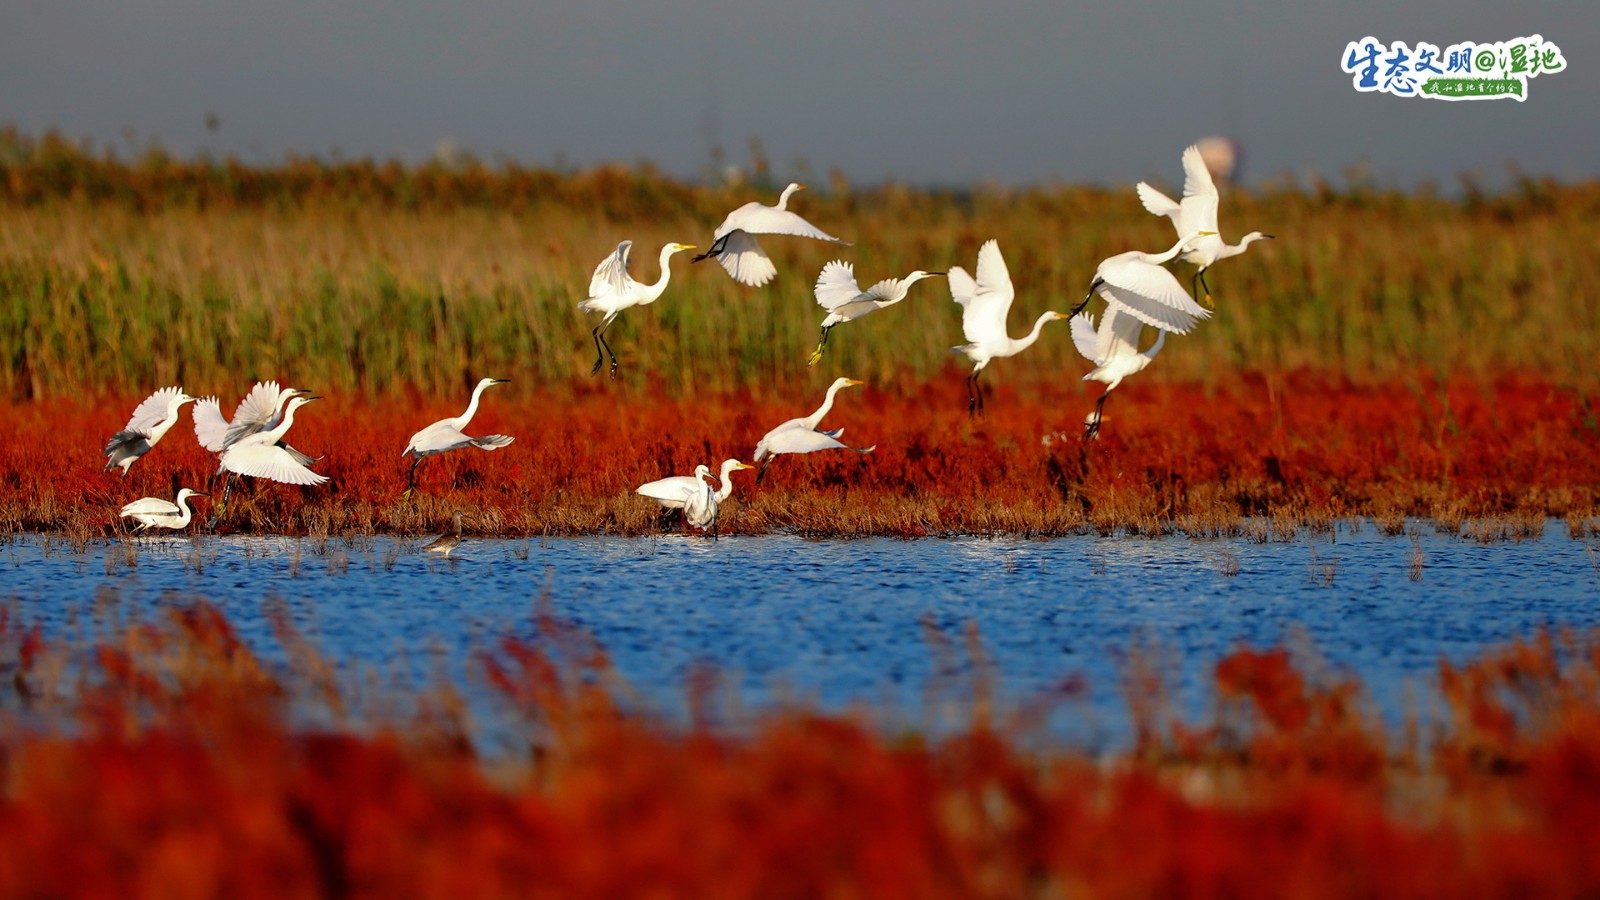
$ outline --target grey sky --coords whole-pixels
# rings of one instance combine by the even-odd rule
[[[802,159],[818,174],[837,167],[860,183],[890,178],[919,183],[1082,181],[1116,184],[1149,177],[1178,182],[1182,147],[1202,134],[1225,133],[1243,144],[1247,179],[1315,171],[1339,180],[1351,166],[1366,165],[1379,180],[1404,185],[1431,178],[1449,189],[1463,170],[1503,182],[1507,164],[1573,181],[1600,176],[1600,122],[1591,100],[1600,70],[1600,16],[1591,0],[1492,2],[1188,3],[1139,0],[1085,9],[1047,0],[824,0],[788,3],[588,0],[577,2],[316,0],[8,0],[0,40],[0,120],[34,134],[50,127],[127,151],[126,132],[184,154],[201,148],[271,162],[289,153],[422,159],[447,138],[487,159],[506,157],[533,164],[652,160],[677,175],[703,171],[711,137],[719,138],[732,162],[746,161],[748,138],[759,137],[781,178]],[[1535,32],[1560,45],[1569,69],[1531,81],[1528,99],[1451,103],[1356,93],[1337,62],[1345,43],[1362,37],[1438,43],[1506,40]],[[221,117],[215,135],[203,127],[207,112]]]

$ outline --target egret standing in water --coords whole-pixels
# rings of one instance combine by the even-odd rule
[[[951,348],[955,352],[962,353],[975,364],[966,380],[969,398],[969,415],[983,409],[984,401],[979,375],[992,359],[1014,356],[1034,344],[1046,322],[1068,318],[1064,314],[1048,311],[1040,315],[1029,334],[1017,339],[1009,337],[1006,327],[1006,318],[1015,296],[1014,288],[996,240],[991,239],[980,247],[975,280],[960,266],[952,267],[948,273],[953,300],[963,307],[963,332],[968,343]]]
[[[1161,265],[1179,255],[1186,246],[1212,232],[1197,231],[1185,236],[1164,253],[1154,254],[1138,251],[1128,251],[1105,259],[1099,265],[1086,296],[1073,311],[1074,315],[1082,311],[1096,292],[1112,307],[1156,328],[1185,335],[1201,320],[1209,318],[1210,312],[1198,305],[1172,274]]]
[[[767,234],[803,237],[849,245],[845,241],[827,234],[787,208],[788,201],[794,193],[804,189],[803,185],[791,183],[784,189],[776,206],[768,206],[752,201],[732,211],[714,233],[714,239],[707,251],[693,258],[694,263],[713,256],[736,281],[749,286],[763,286],[775,276],[776,268],[753,235]]]
[[[402,454],[402,458],[409,454],[414,456],[408,477],[408,485],[405,495],[409,496],[414,486],[416,468],[424,458],[456,449],[472,446],[489,451],[508,445],[515,440],[510,436],[495,434],[476,438],[466,435],[463,431],[477,411],[483,392],[490,386],[507,383],[508,380],[485,377],[474,388],[468,407],[461,416],[439,420],[414,434]]]
[[[141,498],[122,507],[119,512],[120,517],[131,518],[140,523],[134,530],[136,534],[151,528],[178,530],[188,526],[192,518],[192,512],[188,505],[189,498],[209,496],[205,493],[182,487],[177,494],[175,501],[152,497]]]
[[[1207,305],[1211,305],[1210,290],[1204,279],[1205,270],[1217,261],[1244,253],[1250,244],[1261,239],[1272,239],[1274,235],[1253,231],[1243,236],[1237,245],[1226,244],[1220,236],[1218,221],[1219,194],[1198,145],[1191,145],[1185,150],[1182,160],[1185,173],[1185,180],[1182,200],[1177,202],[1145,182],[1138,183],[1136,189],[1142,203],[1151,214],[1169,217],[1180,237],[1198,230],[1207,234],[1183,251],[1181,258],[1197,267],[1190,288],[1194,291],[1196,281],[1205,292],[1203,296]]]
[[[710,475],[710,469],[703,465],[697,466],[693,476],[672,476],[647,483],[636,488],[636,493],[654,500],[666,509],[682,509],[687,523],[702,530],[710,529],[715,538],[718,534],[719,505],[731,496],[733,488],[730,476],[733,471],[754,468],[736,459],[728,459],[723,462],[720,472],[720,487],[715,489],[703,479]]]
[[[766,433],[756,445],[753,461],[761,464],[756,480],[759,484],[768,465],[780,454],[807,453],[831,449],[844,449],[863,454],[873,451],[875,446],[860,448],[849,447],[838,440],[843,432],[843,428],[825,432],[818,430],[821,420],[831,409],[837,394],[842,388],[864,384],[863,382],[841,376],[831,384],[826,393],[823,403],[811,415],[787,420]]]
[[[178,420],[181,406],[197,399],[185,393],[178,386],[159,389],[139,404],[123,429],[109,438],[103,451],[107,461],[104,471],[120,466],[122,475],[126,476],[132,464],[154,447]]]
[[[859,288],[851,264],[839,259],[825,264],[813,289],[817,302],[828,314],[821,323],[819,344],[809,359],[808,365],[815,365],[821,358],[831,330],[836,325],[855,320],[877,310],[896,304],[906,297],[911,286],[921,279],[946,274],[942,272],[913,271],[902,279],[888,278],[877,283],[864,291]]]
[[[632,241],[625,240],[618,245],[615,251],[597,266],[591,280],[588,298],[577,305],[581,311],[604,313],[601,322],[592,330],[597,352],[597,358],[590,375],[597,374],[609,354],[611,364],[610,375],[614,379],[618,368],[618,360],[605,338],[606,331],[624,309],[651,304],[662,295],[670,279],[669,258],[678,252],[694,249],[693,245],[674,243],[665,244],[659,255],[659,278],[652,284],[641,283],[630,276],[627,269]]]
[[[1085,421],[1085,440],[1097,438],[1107,397],[1124,379],[1145,369],[1162,349],[1166,332],[1157,328],[1156,338],[1150,348],[1141,352],[1138,348],[1138,341],[1144,324],[1132,316],[1120,313],[1113,307],[1108,307],[1104,312],[1097,330],[1089,313],[1078,313],[1070,322],[1073,341],[1078,352],[1095,365],[1095,369],[1083,376],[1083,380],[1103,382],[1107,387],[1098,400],[1095,409]]]

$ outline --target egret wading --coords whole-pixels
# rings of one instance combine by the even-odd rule
[[[508,380],[486,377],[479,381],[472,393],[469,405],[461,416],[440,420],[413,434],[401,456],[414,456],[409,472],[405,497],[414,489],[416,468],[424,458],[453,450],[470,446],[489,451],[511,444],[515,438],[498,434],[474,438],[467,435],[463,431],[477,412],[482,395],[487,388],[494,385],[508,383]]]
[[[1181,259],[1197,267],[1191,282],[1191,291],[1195,291],[1195,281],[1204,290],[1203,301],[1214,309],[1204,275],[1206,269],[1220,260],[1244,253],[1251,243],[1263,239],[1273,239],[1275,235],[1254,231],[1243,236],[1237,245],[1226,244],[1220,236],[1218,221],[1219,193],[1198,145],[1191,145],[1184,151],[1182,159],[1185,175],[1182,199],[1177,202],[1145,182],[1138,183],[1136,189],[1141,202],[1150,213],[1168,217],[1172,222],[1179,237],[1197,231],[1208,233],[1182,252]]]
[[[1006,328],[1006,318],[1015,296],[1013,284],[996,240],[991,239],[982,245],[979,252],[975,279],[960,266],[952,267],[948,273],[952,296],[955,302],[963,307],[963,333],[968,342],[951,349],[964,355],[975,364],[967,379],[969,415],[982,411],[985,403],[979,376],[992,359],[1014,356],[1037,342],[1045,323],[1068,316],[1048,310],[1040,315],[1027,335],[1016,339],[1009,337]]]
[[[906,297],[911,286],[920,280],[935,276],[943,276],[944,272],[913,271],[902,279],[888,278],[873,285],[864,291],[859,288],[851,264],[839,259],[825,264],[814,287],[815,300],[828,314],[821,323],[819,344],[807,363],[813,365],[820,361],[832,327],[861,318],[873,312],[898,303]]]
[[[731,496],[733,488],[730,476],[733,471],[754,468],[736,459],[726,459],[720,468],[720,487],[714,488],[703,479],[710,475],[710,469],[703,465],[697,466],[693,476],[672,476],[647,483],[636,488],[636,493],[654,500],[666,509],[681,509],[688,524],[702,530],[710,530],[714,538],[718,536],[719,506]]]
[[[767,468],[778,455],[807,453],[831,449],[842,449],[864,454],[874,451],[875,445],[864,448],[850,447],[837,440],[843,433],[843,428],[825,432],[818,430],[822,419],[832,408],[837,393],[843,388],[864,384],[860,381],[840,376],[831,384],[827,391],[823,402],[815,412],[807,416],[790,419],[768,431],[757,443],[752,460],[760,465],[756,479],[759,484]]]
[[[1155,328],[1186,335],[1200,320],[1209,318],[1210,312],[1197,304],[1180,283],[1162,264],[1179,255],[1185,247],[1211,232],[1197,231],[1183,237],[1168,250],[1159,254],[1129,251],[1107,258],[1099,264],[1086,296],[1072,311],[1074,316],[1082,311],[1097,291],[1109,306]]]
[[[802,237],[848,245],[849,243],[824,232],[787,208],[788,201],[794,193],[804,189],[803,185],[791,183],[783,191],[777,204],[769,206],[752,201],[732,211],[714,233],[713,242],[705,252],[692,258],[692,262],[698,262],[714,256],[735,281],[750,286],[763,286],[775,276],[776,268],[755,238],[758,233]]]
[[[192,512],[188,504],[189,498],[209,496],[204,492],[183,488],[178,491],[174,501],[151,497],[142,498],[127,504],[120,509],[119,516],[133,519],[140,523],[134,530],[135,534],[152,528],[179,530],[187,527],[192,519]]]
[[[1138,341],[1144,324],[1131,316],[1121,313],[1109,306],[1104,312],[1097,330],[1091,316],[1085,312],[1074,316],[1070,323],[1073,341],[1078,352],[1095,365],[1095,369],[1083,376],[1084,381],[1098,381],[1107,385],[1092,413],[1086,418],[1084,439],[1089,440],[1098,436],[1105,402],[1111,391],[1120,385],[1122,380],[1145,369],[1163,348],[1166,332],[1157,328],[1155,342],[1145,351],[1138,350]]]
[[[132,464],[153,448],[178,420],[181,406],[197,399],[185,393],[180,387],[173,386],[157,390],[138,405],[123,430],[117,432],[108,439],[103,452],[107,460],[104,471],[120,466],[122,475],[126,476]]]
[[[590,375],[597,374],[606,358],[610,357],[610,377],[615,378],[619,363],[604,335],[621,311],[637,306],[648,306],[661,296],[669,282],[671,273],[669,263],[671,256],[681,251],[694,249],[694,245],[671,243],[664,245],[659,254],[659,277],[653,284],[646,284],[633,279],[627,271],[632,241],[626,240],[618,244],[615,251],[598,265],[591,279],[588,298],[577,305],[581,311],[603,313],[603,318],[591,332],[597,351],[597,358]]]

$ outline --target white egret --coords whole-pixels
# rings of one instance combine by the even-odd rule
[[[422,546],[422,551],[430,553],[436,553],[447,557],[462,544],[462,514],[458,511],[454,513],[454,533],[442,535]]]
[[[710,529],[715,537],[720,504],[731,496],[733,488],[730,476],[733,471],[754,468],[736,459],[728,459],[723,462],[720,472],[720,487],[715,489],[702,479],[710,475],[710,469],[703,465],[697,466],[693,476],[674,476],[647,483],[636,488],[636,493],[651,498],[666,509],[682,509],[688,524],[703,530]]]
[[[197,399],[185,393],[178,386],[159,389],[139,404],[123,429],[108,439],[103,452],[107,459],[104,471],[120,466],[122,475],[126,476],[132,465],[158,442],[178,420],[180,406]]]
[[[714,239],[707,251],[693,258],[694,263],[713,256],[736,281],[749,286],[763,286],[775,276],[776,269],[755,238],[756,233],[803,237],[849,245],[847,242],[827,234],[785,207],[795,192],[805,189],[803,185],[791,183],[784,189],[776,206],[767,206],[753,200],[732,211],[714,233]]]
[[[311,394],[308,390],[282,387],[276,380],[256,383],[238,405],[231,422],[223,417],[219,399],[214,396],[199,398],[192,412],[198,441],[203,448],[217,454],[246,436],[276,427],[281,422],[284,406],[292,397]],[[318,460],[300,452],[285,443],[283,447],[303,465],[310,465]]]
[[[182,487],[173,502],[154,497],[147,497],[128,503],[119,510],[119,517],[136,519],[140,524],[134,529],[135,533],[152,528],[179,530],[188,526],[192,518],[192,512],[188,505],[189,498],[210,496],[206,493]]]
[[[282,420],[273,428],[245,436],[223,451],[219,460],[223,470],[246,476],[299,485],[318,485],[327,481],[328,477],[312,472],[279,443],[293,425],[296,409],[321,398],[295,395],[284,408]]]
[[[618,359],[605,340],[605,332],[622,311],[631,307],[648,305],[660,297],[670,280],[669,258],[678,252],[694,249],[694,245],[671,243],[664,245],[659,254],[659,278],[651,285],[634,280],[627,272],[632,241],[626,240],[618,244],[615,251],[597,266],[591,280],[588,298],[577,305],[581,311],[604,313],[601,321],[592,331],[598,356],[590,375],[597,374],[608,354],[611,362],[610,374],[613,379],[618,368]]]
[[[911,286],[921,279],[946,274],[942,272],[913,271],[902,279],[888,278],[873,285],[864,291],[859,288],[851,264],[839,259],[826,264],[820,273],[814,288],[816,300],[829,313],[821,323],[820,342],[807,363],[814,366],[821,358],[831,329],[838,324],[855,320],[875,311],[897,303],[906,297]]]
[[[960,266],[952,267],[948,273],[953,300],[963,307],[963,331],[968,343],[951,348],[955,352],[962,353],[975,364],[967,380],[970,414],[983,408],[983,392],[978,380],[980,373],[992,359],[1015,356],[1036,342],[1044,325],[1049,321],[1068,318],[1064,314],[1048,311],[1040,315],[1029,334],[1019,339],[1009,337],[1006,328],[1006,318],[1016,293],[996,240],[990,239],[979,250],[976,281]]]
[[[1161,265],[1177,256],[1184,248],[1210,232],[1194,232],[1182,238],[1164,253],[1154,254],[1138,251],[1128,251],[1105,259],[1098,266],[1088,293],[1073,311],[1074,315],[1081,312],[1096,292],[1112,307],[1156,328],[1185,335],[1202,319],[1209,318],[1210,312],[1197,304],[1172,273]]]
[[[1197,267],[1191,286],[1192,291],[1196,280],[1205,290],[1204,299],[1210,304],[1210,290],[1204,279],[1204,271],[1217,261],[1244,253],[1250,244],[1261,239],[1272,239],[1274,235],[1253,231],[1243,236],[1237,245],[1229,245],[1220,237],[1218,221],[1219,194],[1199,146],[1191,145],[1184,152],[1182,160],[1185,173],[1185,183],[1181,202],[1177,202],[1145,182],[1138,183],[1136,189],[1142,203],[1149,212],[1169,218],[1180,236],[1199,231],[1208,233],[1183,252],[1181,258]]]
[[[667,510],[683,509],[690,496],[703,489],[712,490],[704,480],[711,473],[707,465],[698,465],[691,476],[671,476],[647,483],[636,488],[636,493],[654,500]]]
[[[1097,366],[1082,378],[1086,381],[1099,381],[1107,386],[1098,400],[1095,409],[1085,421],[1085,440],[1097,437],[1106,398],[1124,379],[1145,369],[1162,349],[1166,332],[1157,328],[1155,341],[1146,351],[1138,350],[1138,341],[1144,324],[1134,317],[1121,313],[1114,307],[1107,307],[1097,329],[1089,313],[1078,313],[1070,322],[1073,341],[1079,353]]]
[[[876,447],[858,448],[850,447],[837,440],[844,433],[842,428],[825,432],[818,430],[821,420],[831,409],[837,393],[845,387],[861,385],[861,381],[840,376],[830,386],[820,407],[809,416],[790,419],[773,428],[757,442],[752,461],[761,463],[756,479],[759,484],[767,467],[778,455],[788,453],[807,453],[830,449],[844,449],[863,454],[873,451]]]
[[[414,434],[402,454],[402,458],[409,454],[414,456],[408,478],[407,495],[413,489],[416,468],[424,458],[456,449],[472,446],[489,451],[508,445],[515,440],[510,436],[495,434],[475,438],[466,435],[463,431],[477,411],[482,394],[488,387],[509,382],[508,380],[485,377],[474,388],[469,405],[461,416],[439,420]]]

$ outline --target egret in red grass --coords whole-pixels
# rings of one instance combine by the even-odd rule
[[[407,454],[414,456],[408,477],[408,486],[404,496],[408,496],[414,487],[416,468],[424,458],[453,450],[470,446],[489,451],[511,444],[515,438],[497,433],[476,438],[466,435],[463,431],[477,412],[483,392],[492,385],[508,383],[508,380],[485,377],[474,388],[468,407],[461,416],[439,420],[414,434],[402,454],[403,459]]]
[[[704,465],[697,466],[692,476],[672,476],[647,483],[636,488],[636,493],[654,500],[667,510],[682,509],[688,524],[703,530],[710,529],[715,537],[720,504],[732,495],[731,472],[754,467],[735,459],[726,459],[720,468],[720,487],[715,488],[703,479],[710,475],[710,468]]]
[[[185,393],[180,387],[173,386],[158,390],[139,404],[123,429],[109,438],[103,451],[107,461],[104,471],[120,466],[122,475],[126,476],[132,465],[157,444],[178,420],[181,406],[197,399]]]
[[[1078,352],[1097,367],[1082,378],[1086,381],[1098,381],[1107,385],[1093,411],[1085,421],[1085,440],[1096,439],[1101,424],[1104,404],[1110,392],[1121,384],[1122,380],[1145,369],[1159,353],[1164,345],[1165,331],[1157,329],[1155,342],[1145,351],[1138,350],[1138,343],[1144,324],[1131,316],[1121,313],[1109,306],[1104,312],[1097,330],[1092,318],[1087,312],[1078,314],[1070,322],[1073,341]]]
[[[780,454],[807,453],[831,449],[844,449],[863,454],[870,452],[876,447],[856,448],[847,446],[837,439],[844,433],[842,428],[824,432],[818,430],[823,417],[831,410],[838,392],[844,388],[863,384],[863,382],[841,376],[831,384],[822,403],[817,410],[808,416],[790,419],[773,428],[758,441],[752,461],[762,464],[755,480],[759,483],[767,467]]]

